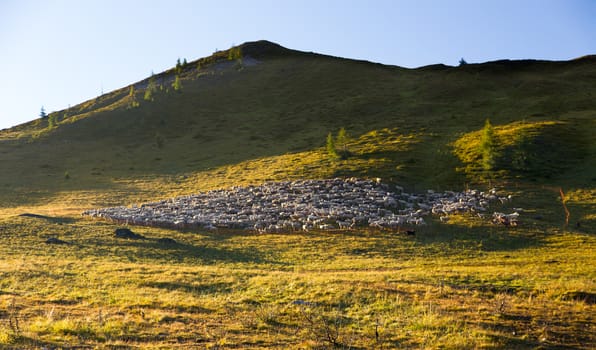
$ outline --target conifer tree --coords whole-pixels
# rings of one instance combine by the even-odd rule
[[[155,91],[156,93],[157,87],[153,73],[149,80],[147,87],[144,94],[144,100],[151,101],[155,100],[154,99],[153,95]]]
[[[173,89],[176,91],[181,91],[182,89],[182,84],[179,75],[176,75],[174,82],[172,84]]]
[[[326,148],[328,155],[332,158],[338,158],[338,154],[336,149],[335,146],[335,142],[332,133],[329,133],[327,137],[326,144]]]
[[[55,113],[51,114],[50,113],[48,120],[48,129],[52,129],[56,127],[57,127],[58,122],[57,119],[57,114]]]
[[[347,154],[348,150],[347,149],[348,136],[346,130],[342,126],[338,132],[338,134],[336,140],[336,144],[341,150],[342,154]]]
[[[489,171],[494,170],[496,163],[497,153],[496,148],[496,144],[493,126],[491,124],[488,118],[482,131],[481,141],[480,146],[480,150],[482,157],[482,166],[485,171]]]
[[[177,61],[176,65],[175,70],[177,74],[180,74],[182,70],[182,65],[179,57],[177,60]]]
[[[139,102],[136,100],[136,96],[134,87],[132,84],[130,87],[128,98],[128,107],[130,108],[134,108],[139,106]]]
[[[42,105],[40,112],[40,117],[43,119],[47,117],[47,115],[43,106]]]

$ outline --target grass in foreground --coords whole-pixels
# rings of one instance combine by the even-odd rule
[[[259,235],[237,233],[182,232],[150,228],[134,228],[145,240],[120,240],[113,237],[114,225],[80,219],[13,217],[0,220],[0,233],[5,243],[0,249],[0,347],[11,348],[71,347],[80,346],[107,348],[410,348],[550,348],[587,349],[596,346],[594,313],[596,240],[594,236],[529,225],[515,229],[485,225],[473,218],[462,218],[451,225],[429,225],[412,237],[386,232],[342,232]],[[57,237],[70,243],[66,245],[45,245],[47,237]],[[158,243],[158,238],[175,238],[175,244]]]

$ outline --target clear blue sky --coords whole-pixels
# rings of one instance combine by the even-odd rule
[[[235,44],[262,39],[273,41],[290,48],[408,67],[415,67],[438,63],[455,65],[462,56],[469,62],[481,62],[499,59],[533,59],[565,60],[596,53],[596,0],[437,0],[433,1],[419,0],[356,1],[344,0],[225,0],[164,1],[150,0],[0,0],[0,129],[38,118],[42,104],[48,112],[65,108],[117,88],[122,87],[173,66],[178,57],[192,60],[209,55],[217,49],[226,49]]]

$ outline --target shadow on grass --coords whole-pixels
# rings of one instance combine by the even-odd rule
[[[509,227],[487,224],[476,226],[471,226],[463,224],[447,224],[431,223],[430,225],[420,228],[415,237],[416,242],[425,245],[439,243],[445,243],[463,248],[473,248],[484,252],[509,251],[514,251],[543,246],[544,244],[545,232],[536,228],[520,226],[521,227]]]
[[[54,217],[37,214],[31,213],[25,213],[18,215],[21,217],[40,219],[45,220],[51,223],[58,224],[71,224],[73,223],[77,220],[73,218],[63,217]]]
[[[181,262],[191,260],[195,261],[198,260],[202,263],[207,264],[212,264],[220,262],[237,263],[278,264],[277,262],[265,259],[258,251],[253,250],[235,249],[206,246],[197,246],[190,244],[177,242],[169,243],[160,243],[158,239],[145,238],[136,240],[116,239],[105,241],[97,241],[93,247],[94,252],[93,255],[100,256],[111,256],[115,255],[125,257],[132,262],[145,259],[166,261],[169,262],[176,261]],[[90,247],[88,243],[84,246]]]
[[[21,334],[22,335],[16,335],[12,341],[12,345],[0,345],[0,349],[15,349],[13,350],[22,349],[90,349],[91,347],[84,346],[80,346],[64,347],[64,345],[56,342],[46,341],[25,336]]]
[[[579,350],[589,348],[585,346],[590,343],[580,343],[583,345],[568,345],[556,340],[542,340],[526,336],[515,336],[516,329],[523,330],[523,325],[518,325],[509,327],[497,326],[493,324],[482,323],[479,325],[487,331],[486,335],[493,340],[491,342],[499,345],[489,348],[498,349],[538,349],[561,350]],[[502,332],[495,334],[495,331]]]
[[[148,287],[162,289],[169,291],[173,291],[176,290],[185,292],[191,294],[196,294],[200,295],[209,294],[227,294],[233,292],[233,283],[218,282],[212,283],[193,283],[171,282],[146,282],[141,284],[141,287]]]

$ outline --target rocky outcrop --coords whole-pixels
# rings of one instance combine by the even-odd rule
[[[507,197],[498,197],[495,189],[487,193],[475,190],[460,192],[450,191],[439,193],[430,190],[423,194],[408,194],[401,187],[382,184],[380,179],[372,180],[351,178],[345,179],[311,180],[266,183],[260,186],[235,187],[212,191],[129,207],[119,207],[88,210],[82,214],[126,224],[191,229],[214,229],[221,228],[251,230],[262,232],[284,232],[317,229],[321,230],[338,229],[348,229],[367,226],[382,229],[426,224],[425,217],[435,215],[447,218],[452,214],[468,212],[485,212],[491,201],[507,201]]]

